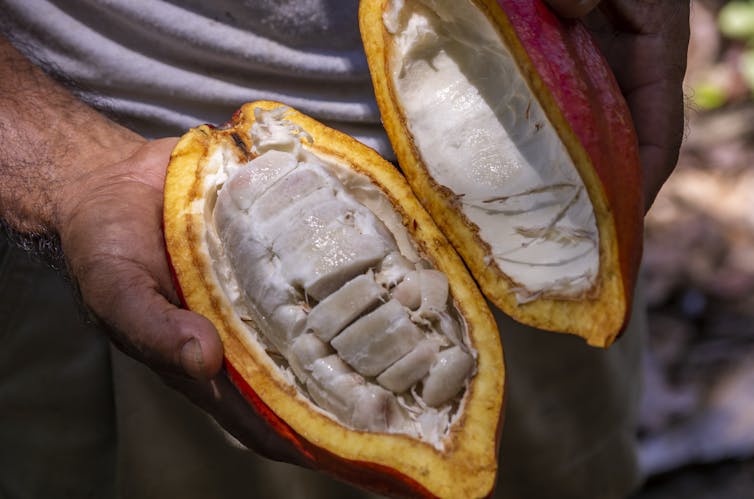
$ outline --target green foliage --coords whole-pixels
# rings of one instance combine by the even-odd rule
[[[718,23],[722,34],[733,39],[741,40],[747,43],[747,47],[740,60],[740,70],[743,77],[747,83],[750,89],[754,90],[754,0],[746,1],[735,1],[727,3],[720,11],[718,19]]]
[[[729,39],[741,41],[746,45],[739,60],[738,71],[750,89],[754,92],[754,0],[733,0],[724,5],[718,14],[718,24],[721,34]],[[720,78],[710,76],[705,80],[697,83],[694,88],[694,102],[701,109],[712,109],[717,108],[725,104],[729,99],[728,91]]]
[[[747,1],[735,1],[727,3],[720,11],[718,19],[718,24],[722,33],[730,38],[743,40],[751,42],[754,38],[754,1],[751,0]]]
[[[727,99],[727,94],[724,88],[711,82],[707,81],[695,85],[693,96],[694,102],[699,109],[714,109],[720,107],[726,103]]]

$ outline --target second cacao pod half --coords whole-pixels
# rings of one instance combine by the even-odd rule
[[[643,203],[637,142],[628,108],[605,60],[580,21],[560,21],[540,0],[362,0],[359,13],[362,35],[383,122],[405,176],[422,203],[463,258],[486,297],[517,321],[547,330],[577,334],[593,346],[608,347],[623,330],[629,314],[641,254],[643,221]]]

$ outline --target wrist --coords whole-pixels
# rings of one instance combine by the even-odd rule
[[[3,132],[3,140],[0,144],[0,219],[13,231],[22,235],[41,237],[55,236],[59,228],[58,221],[62,208],[76,190],[75,185],[91,172],[129,156],[145,141],[141,137],[109,120],[71,95],[20,54],[10,43],[0,37],[0,126]]]

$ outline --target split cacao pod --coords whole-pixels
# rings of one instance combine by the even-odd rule
[[[537,328],[580,335],[591,345],[605,347],[611,344],[623,329],[628,318],[641,255],[643,223],[643,203],[637,141],[629,111],[611,71],[586,29],[579,21],[561,21],[539,0],[363,0],[359,8],[362,36],[384,125],[405,175],[416,194],[464,260],[486,297],[514,319]]]
[[[169,257],[185,306],[211,319],[222,337],[228,373],[255,410],[279,434],[293,443],[313,466],[354,483],[392,496],[483,497],[494,487],[504,387],[503,356],[495,323],[480,292],[459,258],[393,165],[357,141],[277,103],[258,102],[245,105],[227,125],[217,128],[204,125],[187,132],[173,152],[166,177],[164,227]]]

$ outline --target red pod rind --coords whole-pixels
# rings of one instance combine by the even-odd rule
[[[263,401],[234,366],[226,359],[225,365],[228,376],[257,414],[281,437],[291,442],[305,460],[308,466],[320,471],[326,472],[340,480],[369,489],[377,493],[389,495],[393,497],[422,498],[429,498],[436,497],[419,484],[409,477],[396,474],[395,470],[383,466],[379,466],[366,462],[347,461],[312,444],[301,437],[273,412]]]
[[[493,250],[477,225],[460,209],[458,200],[466,193],[452,191],[435,180],[414,136],[411,120],[400,99],[395,78],[402,65],[394,36],[385,26],[385,12],[395,6],[389,0],[362,0],[360,16],[361,29],[376,95],[386,130],[406,177],[419,198],[465,261],[487,298],[516,320],[542,329],[577,334],[596,346],[609,346],[625,327],[629,314],[641,253],[643,223],[641,177],[636,136],[627,106],[608,66],[585,28],[577,21],[560,21],[541,1],[475,0],[462,3],[482,13],[512,57],[531,94],[539,103],[583,182],[594,212],[599,238],[599,271],[591,290],[576,296],[561,296],[556,292],[534,293],[522,301],[516,294],[521,284],[501,270],[492,257]],[[405,6],[421,5],[431,10],[434,3],[406,0]],[[464,120],[464,115],[453,116],[449,111],[442,119]],[[450,4],[439,2],[448,16]]]
[[[604,57],[581,21],[560,19],[540,1],[528,2],[497,0],[535,69],[535,77],[541,78],[557,105],[548,109],[553,114],[560,112],[586,152],[605,192],[615,221],[625,295],[628,302],[625,319],[630,315],[630,305],[641,259],[643,240],[643,212],[642,171],[639,165],[638,144],[630,111],[617,82]]]

